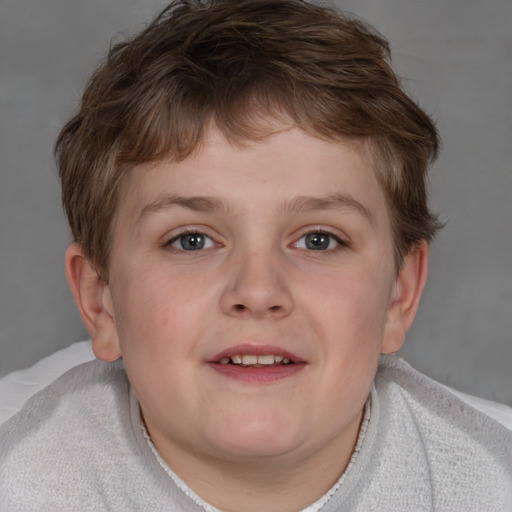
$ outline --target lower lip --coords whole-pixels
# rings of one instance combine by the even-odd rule
[[[207,363],[210,367],[222,375],[229,378],[246,382],[263,384],[272,383],[295,375],[304,369],[306,365],[305,363],[295,363],[287,365],[281,365],[265,367],[246,367],[233,364]]]

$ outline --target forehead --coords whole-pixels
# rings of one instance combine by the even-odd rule
[[[195,152],[182,161],[165,160],[141,165],[133,169],[124,183],[119,208],[139,215],[154,212],[165,206],[187,202],[191,205],[190,198],[194,198],[195,209],[228,210],[233,207],[246,209],[268,207],[285,211],[292,204],[295,211],[304,211],[331,207],[340,197],[344,206],[358,209],[369,218],[382,212],[372,214],[370,210],[380,210],[385,200],[375,172],[370,145],[362,139],[349,139],[333,141],[321,139],[308,134],[294,126],[273,127],[273,133],[262,140],[237,142],[229,141],[215,126],[209,129],[206,136]],[[209,198],[200,202],[196,198]]]

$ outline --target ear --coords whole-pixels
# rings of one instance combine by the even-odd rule
[[[67,280],[83,321],[92,339],[92,349],[97,358],[104,361],[113,361],[120,358],[121,354],[115,322],[112,300],[109,286],[102,280],[84,255],[80,244],[73,243],[68,248],[65,255],[65,268]]]
[[[429,247],[427,242],[421,242],[418,246],[414,247],[406,256],[395,283],[394,291],[388,311],[382,346],[382,353],[394,353],[400,349],[405,339],[406,334],[414,320],[427,279],[428,271],[428,259]]]

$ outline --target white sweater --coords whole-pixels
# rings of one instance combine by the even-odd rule
[[[0,511],[196,511],[213,510],[176,478],[154,450],[141,428],[139,406],[130,388],[122,363],[103,363],[95,361],[74,368],[28,401],[22,411],[0,427]],[[383,356],[371,395],[371,417],[359,451],[348,471],[323,501],[321,512],[381,512],[458,511],[512,512],[512,432],[462,401],[400,360]]]

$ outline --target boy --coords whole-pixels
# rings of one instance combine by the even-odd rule
[[[430,118],[406,95],[387,63],[388,44],[366,25],[299,0],[176,2],[135,39],[116,46],[91,80],[76,116],[64,127],[56,145],[65,206],[74,239],[66,254],[66,275],[99,360],[75,368],[36,396],[1,431],[0,494],[4,510],[219,510],[228,511],[509,510],[512,503],[512,433],[466,405],[391,355],[399,349],[413,320],[427,276],[428,245],[440,225],[426,204],[426,167],[436,156],[439,139]]]

